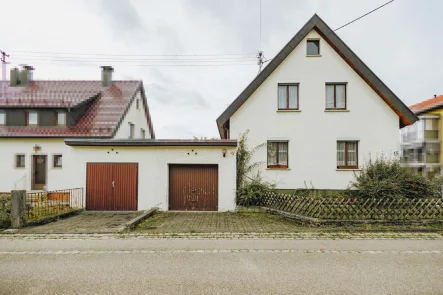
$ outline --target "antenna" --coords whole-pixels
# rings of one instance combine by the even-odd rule
[[[6,79],[6,63],[7,65],[6,58],[10,56],[5,52],[1,50],[0,50],[2,66],[2,81],[1,85],[2,95],[3,99],[5,96],[5,84],[4,86]]]
[[[257,75],[261,72],[262,68],[262,66],[264,63],[264,57],[262,49],[262,0],[259,0],[259,8],[260,6],[259,13],[259,50],[256,57],[257,57],[258,60],[257,63],[259,67],[259,71],[258,71]]]

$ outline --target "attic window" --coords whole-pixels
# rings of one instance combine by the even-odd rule
[[[27,126],[38,126],[38,113],[35,111],[29,111],[27,114]]]
[[[65,126],[66,124],[66,112],[60,111],[61,112],[57,112],[57,125],[60,126]]]
[[[2,126],[6,124],[6,113],[4,111],[0,111],[0,126]]]
[[[316,39],[317,40],[307,40],[307,46],[306,48],[307,52],[307,56],[319,56],[320,54],[320,40]]]
[[[139,101],[141,100],[137,99],[136,100],[136,109],[139,109]]]

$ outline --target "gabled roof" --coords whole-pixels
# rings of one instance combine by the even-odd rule
[[[0,137],[86,137],[109,138],[114,136],[117,131],[138,91],[141,90],[143,103],[150,132],[155,139],[155,136],[144,92],[142,81],[114,81],[110,87],[102,87],[101,81],[34,81],[25,87],[10,87],[7,81],[0,82],[0,90],[4,82],[6,98],[0,98],[0,109],[9,108],[65,108],[72,110],[85,106],[86,110],[81,114],[74,126],[34,127],[27,126],[19,127],[0,126]]]
[[[230,118],[254,92],[272,73],[307,35],[312,30],[316,30],[322,37],[355,71],[392,109],[400,117],[400,126],[403,127],[411,124],[418,120],[412,111],[383,83],[357,56],[317,14],[314,15],[302,28],[283,48],[262,71],[241,93],[225,111],[221,114],[217,120],[218,129],[222,139],[224,136],[223,128]]]
[[[410,106],[409,108],[417,115],[422,114],[435,109],[442,108],[443,108],[443,95],[438,95],[440,96],[434,96],[436,97],[421,102]]]

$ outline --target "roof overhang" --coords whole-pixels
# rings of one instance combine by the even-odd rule
[[[215,147],[219,146],[228,147],[237,147],[237,140],[194,140],[154,139],[134,140],[130,139],[126,140],[100,139],[66,139],[65,144],[69,146],[125,146],[129,147],[146,146],[211,146]]]
[[[254,79],[219,117],[217,121],[220,136],[224,139],[224,134],[223,130],[225,125],[231,117],[272,73],[307,35],[312,30],[316,30],[322,37],[354,70],[389,106],[400,118],[400,128],[412,124],[419,119],[359,58],[338,36],[316,13],[302,28],[281,50],[260,73]]]

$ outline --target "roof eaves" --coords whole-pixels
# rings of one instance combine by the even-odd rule
[[[209,141],[193,140],[158,140],[154,139],[136,140],[126,140],[104,139],[66,139],[65,144],[69,146],[128,146],[126,147],[133,146],[226,146],[237,147],[237,140],[222,140],[218,141],[214,140]]]

